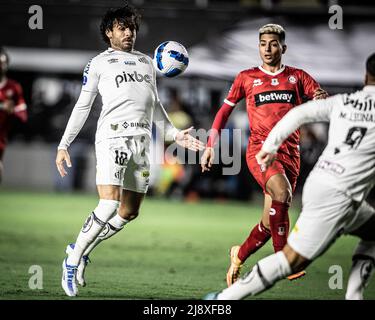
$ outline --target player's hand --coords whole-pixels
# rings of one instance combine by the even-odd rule
[[[272,163],[276,158],[277,155],[275,154],[268,153],[262,150],[260,150],[256,155],[255,157],[259,165],[263,166],[265,170],[266,169],[272,164]]]
[[[327,92],[321,88],[318,88],[314,93],[313,98],[314,100],[325,99],[329,96]]]
[[[177,133],[175,140],[176,143],[181,146],[190,150],[195,151],[203,150],[204,148],[204,144],[200,141],[189,134],[189,132],[194,128],[192,127],[189,128],[181,131]]]
[[[206,171],[210,171],[210,169],[212,166],[215,156],[214,149],[211,147],[207,147],[204,152],[201,158],[201,163],[202,173]]]
[[[13,100],[7,99],[4,100],[2,105],[3,105],[2,109],[6,111],[9,114],[13,113],[14,111],[15,104],[14,104]]]
[[[60,174],[61,177],[63,177],[67,175],[68,174],[64,166],[64,162],[66,162],[67,167],[71,168],[71,162],[69,154],[67,150],[59,149],[61,150],[58,150],[56,158],[56,163],[57,169]]]

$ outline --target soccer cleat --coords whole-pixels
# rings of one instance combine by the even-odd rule
[[[86,285],[86,283],[84,277],[85,270],[88,263],[89,262],[91,262],[88,256],[82,256],[82,257],[77,269],[77,273],[76,277],[77,281],[80,286],[85,287]],[[74,249],[75,244],[73,243],[72,243],[68,245],[65,252],[69,255]]]
[[[238,258],[238,254],[240,247],[241,246],[233,246],[230,251],[230,254],[231,264],[227,272],[227,276],[226,277],[228,287],[238,280],[242,266],[242,261]]]
[[[77,266],[68,265],[67,262],[67,258],[65,258],[62,264],[62,268],[63,270],[61,283],[63,288],[65,292],[68,296],[77,296],[78,294],[78,290],[76,284],[76,280]]]
[[[288,276],[287,279],[291,281],[295,280],[302,277],[306,275],[306,271],[303,270],[303,271],[298,272],[294,274]]]
[[[212,292],[210,293],[209,293],[203,297],[203,300],[219,300],[217,299],[219,292]]]

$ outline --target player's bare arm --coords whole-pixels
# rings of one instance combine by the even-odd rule
[[[201,158],[201,165],[202,173],[206,171],[210,171],[211,168],[215,157],[214,149],[211,147],[207,147],[204,152]]]
[[[63,177],[67,175],[68,174],[65,168],[64,163],[65,162],[68,168],[69,167],[70,168],[72,166],[70,158],[70,156],[67,150],[61,149],[59,149],[57,153],[56,159],[56,163],[57,169],[61,177]]]
[[[189,128],[184,130],[179,131],[176,135],[175,142],[179,145],[192,151],[199,151],[204,149],[204,145],[202,142],[190,135],[189,131],[193,130],[193,126]]]

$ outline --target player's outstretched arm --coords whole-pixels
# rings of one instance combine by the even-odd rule
[[[204,149],[204,144],[200,141],[189,134],[190,131],[193,130],[193,126],[189,128],[178,132],[177,133],[175,137],[175,142],[179,145],[190,150],[195,151],[199,151]]]
[[[334,96],[324,100],[311,101],[292,109],[281,119],[271,131],[263,145],[261,151],[256,156],[257,161],[260,165],[264,165],[266,169],[275,160],[277,151],[281,144],[295,131],[302,125],[307,123],[314,122],[324,121],[328,122],[330,119],[331,112],[334,105],[338,103],[339,96]]]
[[[206,148],[201,158],[201,165],[202,173],[206,171],[210,171],[211,168],[215,157],[214,148],[210,147],[206,147]]]
[[[67,150],[61,149],[60,149],[57,151],[56,162],[57,169],[61,177],[63,177],[67,175],[68,174],[64,166],[64,162],[66,162],[67,167],[71,168],[70,167],[72,166],[70,158],[70,156]]]

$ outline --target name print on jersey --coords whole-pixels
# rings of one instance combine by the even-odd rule
[[[255,104],[257,107],[268,103],[288,103],[295,104],[296,99],[294,91],[286,90],[279,90],[277,91],[272,91],[262,92],[254,96],[255,98]]]
[[[123,72],[122,74],[116,75],[115,80],[117,88],[119,88],[120,84],[124,82],[141,82],[146,81],[144,82],[150,83],[151,81],[151,76],[147,74],[144,75],[140,74],[136,71],[133,72],[135,73],[129,73]]]

